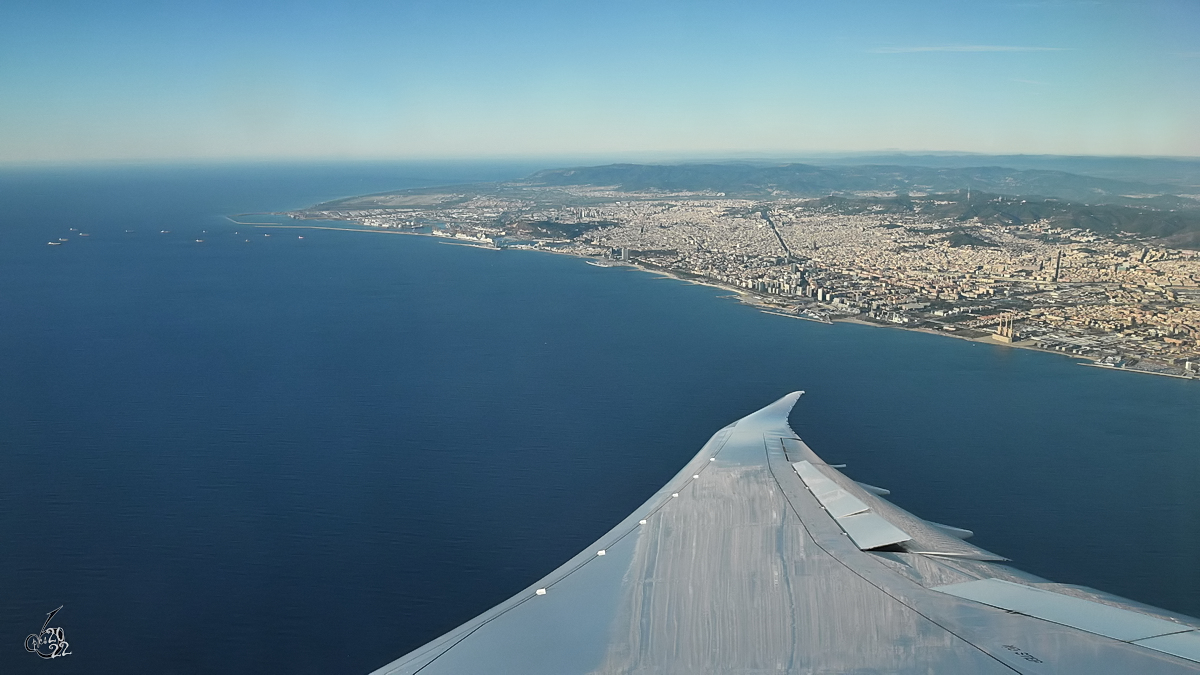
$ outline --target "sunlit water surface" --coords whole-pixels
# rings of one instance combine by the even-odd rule
[[[522,176],[538,166],[377,164],[12,171],[0,173],[0,570],[0,673],[43,673],[48,665],[20,646],[55,606],[73,654],[54,663],[57,672],[215,672],[366,673],[485,610],[549,571],[608,529],[664,483],[716,429],[794,389],[806,389],[792,424],[816,451],[857,479],[892,489],[894,501],[924,517],[977,531],[974,541],[1031,572],[1200,616],[1200,383],[1084,368],[1068,358],[854,324],[829,326],[766,315],[725,298],[719,290],[556,255],[452,246],[430,238],[353,232],[269,230],[234,224],[224,215],[302,207],[324,199],[402,187]]]

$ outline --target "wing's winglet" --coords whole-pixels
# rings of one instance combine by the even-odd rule
[[[804,391],[795,391],[784,396],[767,406],[738,420],[736,426],[741,430],[752,430],[767,434],[773,434],[786,437],[797,437],[788,422],[789,414]]]

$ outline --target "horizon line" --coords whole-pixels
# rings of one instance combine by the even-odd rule
[[[800,151],[781,153],[753,152],[749,151],[676,153],[660,152],[645,152],[514,154],[379,156],[239,157],[107,158],[0,160],[0,170],[48,168],[157,165],[199,166],[220,165],[287,164],[424,163],[576,161],[607,161],[613,163],[693,163],[705,161],[775,161],[869,157],[990,157],[1085,158],[1092,159],[1148,159],[1190,161],[1200,161],[1200,155],[1051,153],[1007,152],[990,153],[970,151],[880,149],[876,150],[834,151]]]

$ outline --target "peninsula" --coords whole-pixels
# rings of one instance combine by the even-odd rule
[[[330,201],[288,215],[296,219],[349,221],[367,227],[452,238],[463,243],[496,248],[530,248],[631,265],[737,291],[744,301],[773,312],[822,321],[851,320],[1067,353],[1096,365],[1180,377],[1200,377],[1200,190],[1186,184],[1147,184],[1052,171],[997,168],[929,169],[917,167],[715,164],[666,166],[620,165],[542,171],[522,181],[409,190]]]

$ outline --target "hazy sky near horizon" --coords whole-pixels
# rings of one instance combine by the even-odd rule
[[[118,1],[5,0],[0,6],[0,162],[154,159],[405,158],[551,156],[673,157],[885,150],[1200,156],[1200,2],[1185,0],[1119,2],[1071,0],[908,2],[655,1],[561,2],[547,0],[378,2]]]

